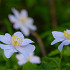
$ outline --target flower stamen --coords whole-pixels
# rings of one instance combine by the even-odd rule
[[[28,61],[30,61],[30,57],[29,59],[25,59]]]
[[[31,57],[25,60],[30,61],[32,59],[32,55],[29,56]]]
[[[23,37],[17,37],[19,36],[15,35],[11,37],[11,42],[13,46],[17,47],[21,45],[23,41],[22,38]]]
[[[64,31],[64,36],[68,39],[70,39],[70,32],[66,31]]]

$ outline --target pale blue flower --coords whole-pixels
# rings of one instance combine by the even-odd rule
[[[28,59],[23,56],[23,54],[17,54],[16,57],[18,60],[18,64],[21,65],[22,65],[29,61],[29,62],[37,64],[40,64],[41,62],[39,57],[38,56],[34,56],[34,54],[32,53],[30,53],[30,57]]]
[[[34,30],[35,31],[36,30],[36,26],[33,25],[34,20],[30,17],[28,17],[28,15],[27,11],[23,9],[24,10],[21,10],[20,14],[16,9],[12,8],[12,13],[13,11],[14,15],[10,15],[8,16],[12,24],[13,23],[14,23],[13,26],[15,29],[20,29],[23,33],[24,35],[28,36],[30,34],[30,30]]]
[[[52,32],[53,36],[55,39],[51,44],[52,45],[53,45],[58,42],[61,42],[62,40],[62,42],[59,46],[58,48],[60,51],[61,52],[64,45],[69,45],[70,43],[70,30],[66,30],[66,32],[65,30],[63,34],[63,32],[55,31]]]
[[[4,53],[7,58],[10,58],[14,52],[18,52],[23,54],[26,58],[29,58],[29,54],[35,50],[35,46],[28,43],[33,43],[33,41],[29,39],[24,39],[24,37],[22,33],[21,32],[17,32],[12,35],[14,36],[11,36],[11,35],[7,33],[4,35],[0,35],[0,41],[4,43],[5,44],[0,44],[0,46],[3,50],[4,48]]]

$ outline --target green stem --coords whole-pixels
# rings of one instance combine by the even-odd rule
[[[58,69],[59,70],[61,70],[61,67],[60,67],[63,54],[64,50],[62,50],[59,62]]]

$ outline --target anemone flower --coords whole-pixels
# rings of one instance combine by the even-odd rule
[[[65,30],[63,34],[63,32],[54,31],[52,32],[53,36],[55,39],[51,44],[52,45],[58,42],[61,42],[62,40],[62,42],[59,46],[58,48],[60,51],[61,52],[63,48],[64,45],[69,45],[70,43],[70,30],[66,30],[66,32]]]
[[[17,32],[12,35],[14,36],[11,36],[11,35],[7,33],[4,35],[0,35],[0,41],[4,43],[5,44],[0,44],[0,46],[3,50],[4,48],[4,53],[7,58],[10,58],[14,52],[18,52],[23,54],[26,58],[29,58],[29,53],[33,52],[35,50],[35,46],[28,43],[33,43],[33,41],[29,39],[24,39],[24,37],[22,33],[21,32]]]
[[[20,14],[16,9],[12,8],[12,13],[13,11],[14,15],[10,15],[8,16],[10,21],[12,22],[10,23],[14,23],[13,26],[15,29],[20,29],[23,33],[25,36],[29,36],[30,32],[30,30],[36,31],[34,30],[36,30],[36,26],[33,25],[34,20],[30,17],[28,17],[28,15],[27,11],[23,9],[24,10],[21,10]]]
[[[39,57],[38,56],[34,56],[34,55],[35,54],[31,53],[29,58],[28,59],[23,56],[23,54],[17,54],[16,57],[18,60],[18,64],[21,65],[25,64],[27,62],[35,63],[36,64],[40,64],[41,62]]]

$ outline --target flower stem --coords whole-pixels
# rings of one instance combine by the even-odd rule
[[[53,29],[58,25],[56,17],[56,13],[55,4],[55,0],[48,0],[48,1],[50,8],[50,12],[51,20],[51,24]]]
[[[63,57],[64,48],[61,53],[60,60],[59,61],[58,70],[61,70],[60,63],[61,65],[62,55]]]
[[[43,56],[46,56],[46,52],[44,46],[44,45],[40,37],[36,32],[32,31],[30,31],[32,36],[34,36],[36,39],[39,45]]]

